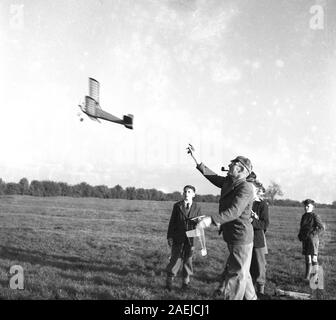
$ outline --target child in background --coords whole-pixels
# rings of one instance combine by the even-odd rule
[[[305,213],[303,215],[301,219],[300,226],[300,230],[298,236],[299,239],[302,243],[302,253],[305,257],[306,270],[304,279],[309,281],[311,272],[313,266],[317,266],[318,264],[317,258],[318,254],[319,240],[319,235],[324,229],[321,219],[319,215],[313,212],[315,205],[315,200],[307,199],[302,202],[304,206]]]
[[[186,237],[186,231],[194,229],[196,224],[194,220],[192,219],[201,215],[201,208],[194,200],[196,190],[194,186],[186,185],[183,189],[183,198],[180,202],[175,203],[173,209],[169,223],[167,235],[168,244],[171,248],[171,257],[169,263],[166,268],[167,273],[166,284],[166,288],[170,291],[172,288],[173,281],[182,265],[182,275],[183,279],[182,284],[182,289],[185,290],[189,288],[190,277],[193,275],[193,268],[192,261],[194,248],[193,241],[195,239]]]
[[[267,264],[265,255],[268,253],[267,248],[265,233],[269,225],[269,218],[268,207],[267,203],[263,199],[264,194],[265,190],[263,186],[260,182],[256,180],[251,181],[253,186],[254,194],[254,200],[253,204],[251,218],[252,216],[252,224],[254,231],[254,243],[250,268],[250,272],[254,285],[256,285],[256,292],[258,297],[261,297],[265,294],[264,289],[266,281],[266,264]]]

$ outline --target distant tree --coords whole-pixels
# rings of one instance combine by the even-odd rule
[[[6,184],[2,179],[1,177],[0,180],[0,195],[1,195],[5,194]]]
[[[68,185],[69,184],[63,182],[59,182],[58,184],[60,189],[60,195],[63,196],[72,196],[72,187]]]
[[[9,182],[11,183],[7,183],[6,186],[5,190],[5,194],[9,195],[20,194],[20,185],[17,183]]]
[[[114,198],[121,199],[125,198],[125,191],[119,184],[114,187],[110,189],[111,197]]]
[[[22,178],[19,182],[20,190],[20,194],[25,195],[29,194],[29,183],[27,178]]]
[[[331,205],[332,208],[336,208],[336,201],[333,201]]]
[[[171,193],[168,193],[166,199],[170,201],[178,201],[182,199],[182,195],[181,192],[177,191],[175,191]]]
[[[163,201],[167,200],[167,196],[164,192],[160,191],[158,191],[158,195],[157,193],[158,197],[158,199],[156,200]]]
[[[94,195],[94,187],[85,182],[81,182],[78,186],[80,195],[82,197],[93,197]]]
[[[148,194],[144,188],[138,188],[140,189],[136,189],[136,199],[141,200],[147,200],[148,198]]]
[[[126,199],[132,200],[136,199],[136,191],[135,187],[126,187],[125,191],[126,193]]]
[[[34,180],[32,181],[31,182],[29,188],[29,194],[33,196],[43,196],[44,194],[43,185],[40,181]]]
[[[94,187],[94,195],[95,197],[104,198],[109,198],[110,192],[109,188],[107,186],[103,185],[99,185]]]
[[[74,197],[81,197],[85,196],[83,194],[82,185],[80,184],[76,184],[72,186],[71,187],[71,196]]]
[[[302,205],[303,204],[299,201],[287,199],[275,199],[274,201],[274,205],[278,206],[293,207],[301,207]]]
[[[43,186],[43,195],[46,196],[60,196],[62,190],[59,184],[59,183],[53,181],[47,180],[41,182]]]
[[[158,200],[159,198],[158,190],[157,190],[153,188],[147,190],[148,194],[149,201],[150,200]]]
[[[275,197],[278,196],[283,196],[283,193],[281,189],[280,185],[273,181],[271,181],[271,185],[267,187],[265,194],[265,198],[269,201],[270,205],[274,206]]]

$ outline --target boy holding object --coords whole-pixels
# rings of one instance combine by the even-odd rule
[[[171,255],[170,260],[166,268],[167,273],[166,288],[170,291],[172,288],[173,281],[182,265],[182,275],[183,279],[182,284],[183,291],[189,287],[190,277],[193,273],[192,259],[194,250],[194,243],[193,245],[194,238],[190,237],[187,237],[186,232],[194,229],[198,221],[194,218],[201,216],[201,208],[193,199],[195,196],[195,187],[187,184],[183,189],[183,200],[176,202],[174,205],[169,223],[167,235],[168,246],[171,247]]]

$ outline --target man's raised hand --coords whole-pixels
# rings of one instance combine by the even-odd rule
[[[190,154],[191,156],[194,160],[197,166],[198,164],[198,163],[194,155],[195,150],[193,146],[189,143],[187,149],[187,154]]]

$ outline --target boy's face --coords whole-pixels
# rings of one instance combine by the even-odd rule
[[[252,185],[253,194],[253,198],[256,199],[258,195],[258,189],[252,182],[251,186]]]
[[[311,204],[308,204],[304,206],[306,214],[307,213],[309,213],[313,211],[314,207],[314,205],[310,203]]]
[[[257,193],[257,195],[261,198],[263,198],[265,194],[264,190],[262,189],[264,188],[258,188]]]
[[[183,199],[188,202],[191,202],[194,197],[195,197],[195,193],[192,189],[188,188],[185,188],[183,191]]]

